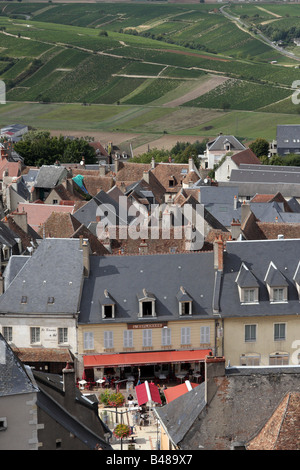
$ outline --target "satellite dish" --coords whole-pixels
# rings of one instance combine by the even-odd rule
[[[84,161],[82,161],[84,160],[80,161],[80,165],[84,166],[82,165],[84,165]]]
[[[208,183],[208,179],[206,177],[204,180],[205,185],[206,184]]]

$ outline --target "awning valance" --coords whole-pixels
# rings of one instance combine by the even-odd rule
[[[211,349],[202,349],[198,350],[168,351],[142,352],[130,353],[88,355],[83,355],[84,366],[85,368],[100,367],[115,367],[134,366],[151,365],[167,363],[201,362],[203,362],[207,356],[211,354]]]

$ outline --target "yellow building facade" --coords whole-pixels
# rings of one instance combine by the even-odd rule
[[[265,316],[241,318],[227,318],[224,322],[224,349],[226,360],[231,365],[257,365],[261,366],[278,365],[295,365],[299,364],[300,349],[300,315],[283,315],[281,316]]]

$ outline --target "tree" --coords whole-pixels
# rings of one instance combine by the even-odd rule
[[[24,134],[23,139],[16,143],[14,147],[16,152],[20,154],[20,156],[24,158],[25,165],[30,166],[53,165],[57,159],[58,160],[63,163],[79,163],[82,159],[84,157],[86,163],[95,163],[95,150],[89,145],[88,138],[70,139],[65,139],[62,135],[58,137],[50,135],[50,132],[46,131],[29,131],[25,136]]]
[[[266,140],[262,138],[258,138],[250,144],[249,147],[254,153],[258,158],[268,155],[269,149],[269,142]]]

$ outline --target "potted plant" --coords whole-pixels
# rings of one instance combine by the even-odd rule
[[[125,438],[129,437],[131,433],[131,428],[129,425],[123,424],[117,424],[113,432],[113,435],[117,438],[121,440],[121,451],[122,449],[122,440]]]

